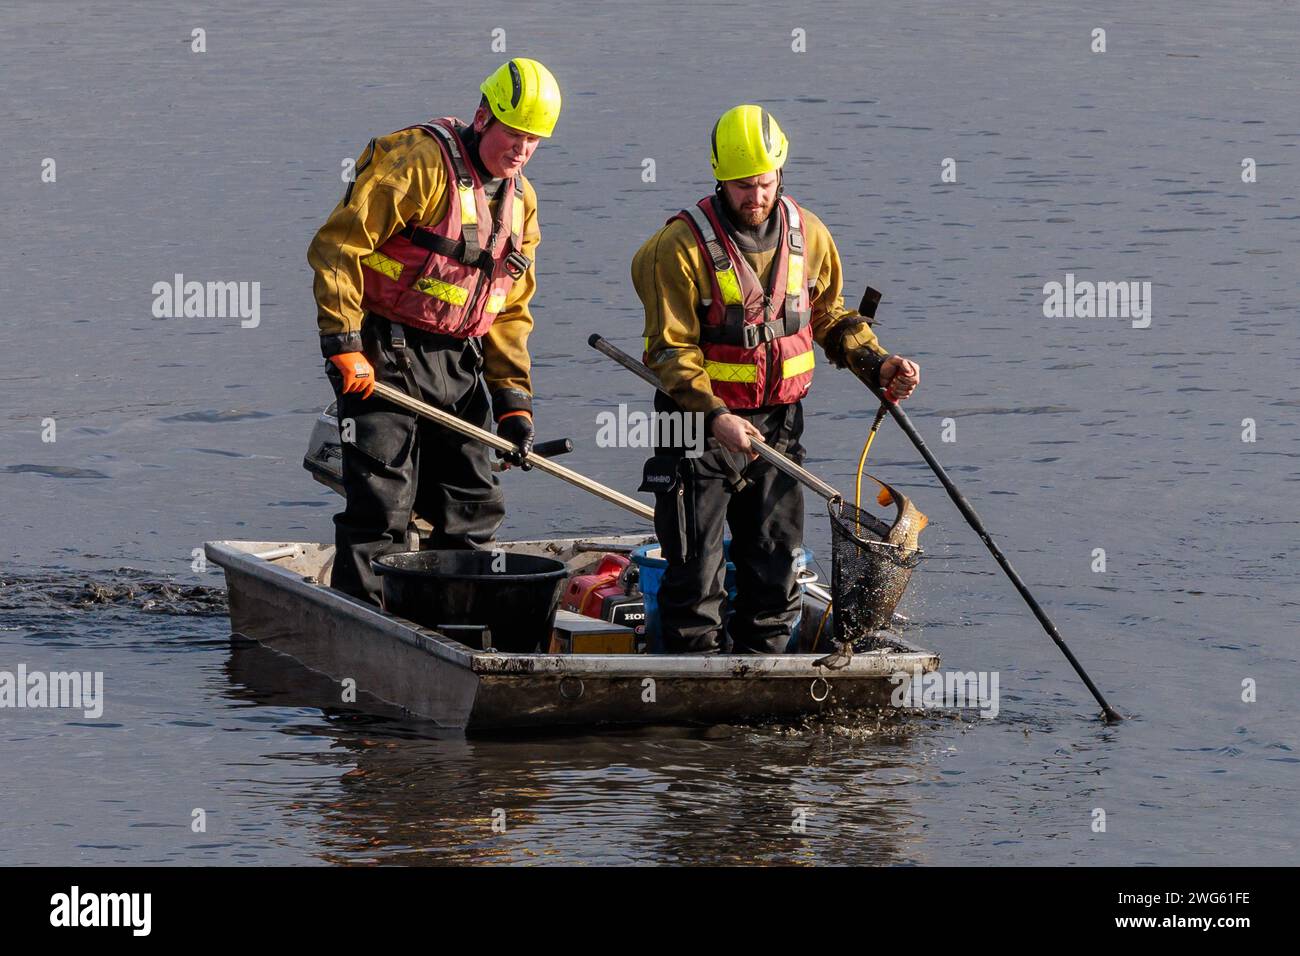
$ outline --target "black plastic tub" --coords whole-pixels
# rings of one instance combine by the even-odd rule
[[[532,555],[474,550],[427,550],[386,555],[373,561],[372,566],[381,577],[384,609],[433,630],[445,625],[488,627],[492,646],[500,650],[527,653],[547,649],[567,570],[559,560]]]

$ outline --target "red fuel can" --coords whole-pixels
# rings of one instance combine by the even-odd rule
[[[564,609],[589,617],[641,630],[645,622],[643,599],[637,587],[638,569],[627,556],[616,554],[604,554],[593,572],[570,578],[561,601]]]

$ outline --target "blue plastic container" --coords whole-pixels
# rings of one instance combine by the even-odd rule
[[[662,650],[657,593],[668,562],[661,557],[661,548],[656,542],[637,547],[631,554],[631,560],[638,566],[640,590],[643,596],[646,616],[645,633],[650,651],[656,654]],[[723,609],[724,624],[730,613],[730,606],[734,601],[736,593],[735,578],[735,564],[729,559],[730,539],[724,539],[724,556],[726,560],[724,583],[727,597]],[[814,554],[806,546],[803,550],[804,567],[811,566]],[[797,643],[799,619],[797,617],[792,632],[791,647]]]

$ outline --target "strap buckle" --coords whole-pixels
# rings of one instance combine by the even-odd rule
[[[397,365],[405,377],[410,373],[412,366],[410,356],[407,350],[407,343],[404,331],[401,324],[389,320],[389,337],[395,360]]]
[[[776,337],[774,329],[771,323],[763,323],[759,324],[748,324],[743,327],[742,335],[744,347],[750,349],[756,348],[761,344],[770,343]]]
[[[731,261],[720,241],[715,238],[706,239],[706,248],[709,253],[715,271],[724,272],[731,268]]]
[[[510,277],[515,280],[521,278],[525,274],[532,263],[530,258],[516,251],[513,251],[505,257],[503,263],[505,270]]]

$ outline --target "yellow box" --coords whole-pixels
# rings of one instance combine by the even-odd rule
[[[560,610],[557,614],[548,653],[561,654],[635,654],[635,632],[630,628]]]

